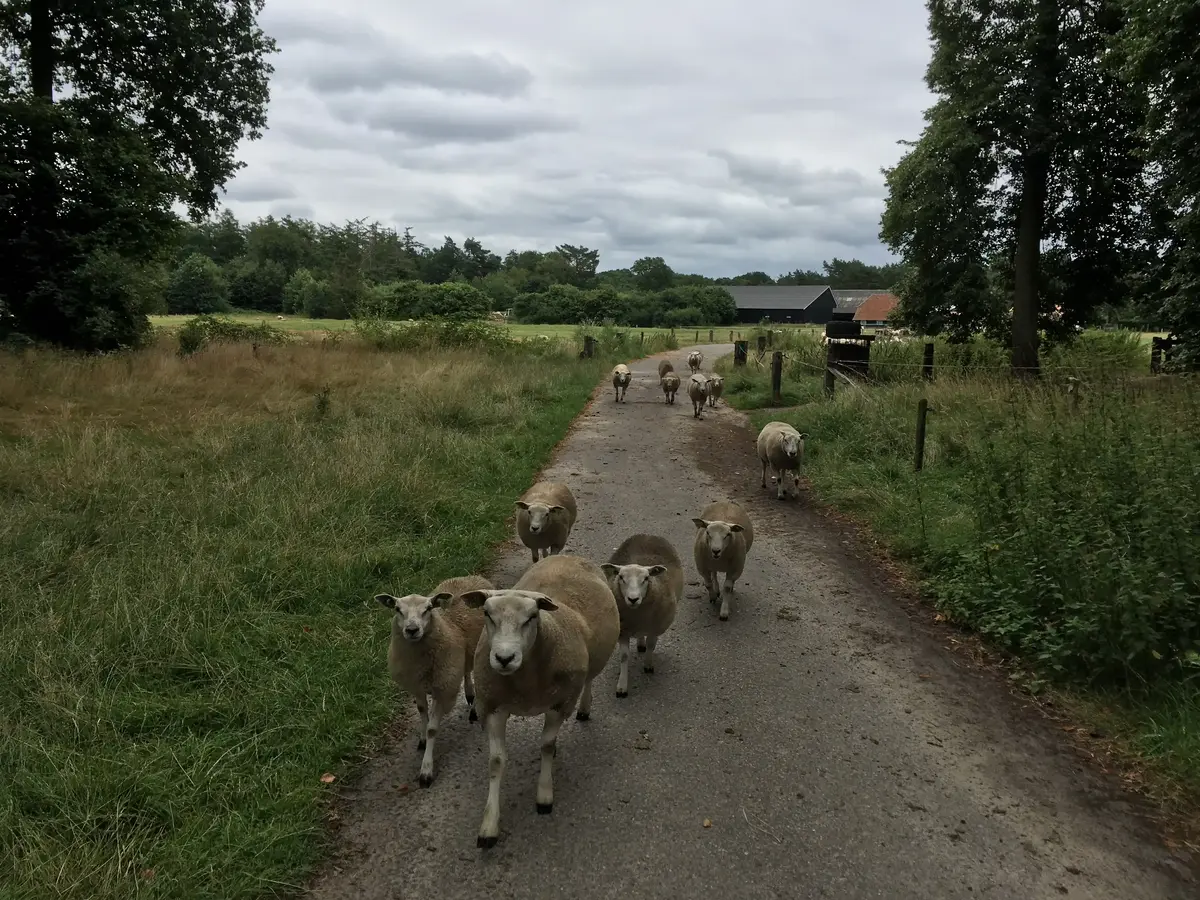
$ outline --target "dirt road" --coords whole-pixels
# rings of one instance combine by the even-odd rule
[[[568,481],[579,503],[579,518],[566,550],[602,562],[628,533],[647,531],[668,536],[686,561],[686,600],[671,631],[659,643],[655,674],[646,676],[633,656],[628,699],[616,700],[617,653],[597,683],[591,722],[568,721],[559,737],[553,815],[534,814],[540,719],[510,719],[500,844],[485,852],[474,846],[487,789],[486,741],[480,727],[468,725],[463,703],[442,724],[434,785],[417,789],[418,755],[410,705],[393,744],[345,794],[338,851],[310,890],[313,897],[523,900],[527,898],[842,898],[1080,898],[1196,898],[1200,887],[1137,815],[1138,805],[1079,764],[1054,733],[987,676],[967,670],[909,617],[835,531],[814,514],[759,487],[753,440],[739,413],[723,407],[695,422],[686,395],[667,407],[658,388],[654,358],[637,362],[627,403],[616,404],[609,386],[587,410],[543,477]],[[692,517],[718,497],[746,502],[757,536],[728,621],[722,624],[704,596],[691,561]],[[511,585],[530,561],[515,541],[495,580]],[[728,346],[702,347],[707,369]],[[686,349],[668,355],[686,377]]]

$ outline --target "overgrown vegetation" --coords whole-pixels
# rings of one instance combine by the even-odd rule
[[[398,342],[274,340],[267,329],[223,331],[209,318],[193,324],[210,338],[183,356],[174,335],[133,354],[83,358],[39,350],[0,355],[0,497],[0,591],[7,599],[0,663],[0,892],[11,898],[258,897],[299,883],[321,848],[325,771],[343,778],[364,741],[388,721],[395,697],[384,664],[388,620],[371,600],[375,592],[425,590],[445,576],[486,568],[494,542],[505,537],[513,498],[525,489],[611,362],[604,354],[583,362],[573,345],[514,343],[503,330],[477,322],[422,323]]]
[[[728,400],[750,410],[756,427],[779,418],[809,433],[806,473],[818,498],[866,522],[917,569],[938,612],[1019,658],[1033,675],[1032,686],[1057,685],[1081,692],[1136,749],[1200,801],[1200,509],[1194,501],[1200,489],[1200,395],[1189,378],[1144,376],[1146,349],[1124,335],[1091,334],[1063,353],[1041,384],[1029,388],[1005,378],[1004,347],[978,340],[956,348],[990,360],[989,371],[946,363],[939,343],[936,381],[926,385],[910,363],[893,375],[881,365],[879,382],[852,386],[839,382],[832,400],[823,398],[821,377],[802,366],[792,366],[785,380],[786,409],[769,409],[769,370],[752,365],[736,371],[723,359]],[[923,472],[913,471],[916,405],[923,395],[930,405]]]

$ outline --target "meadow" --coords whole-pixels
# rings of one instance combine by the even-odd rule
[[[372,600],[374,593],[424,591],[446,576],[487,569],[495,545],[509,534],[513,500],[528,486],[614,359],[611,354],[637,354],[602,334],[606,354],[580,361],[574,342],[517,342],[501,329],[477,324],[453,341],[435,327],[398,334],[388,327],[327,341],[204,339],[181,355],[178,331],[135,353],[85,359],[43,350],[0,354],[0,595],[8,598],[0,659],[0,898],[250,898],[292,889],[322,853],[327,795],[391,719],[397,699],[384,667],[389,617]]]
[[[1007,374],[1005,349],[981,340],[956,347],[937,341],[933,382],[923,381],[920,368],[923,341],[875,344],[869,381],[837,382],[832,400],[823,394],[823,350],[813,336],[793,335],[775,344],[785,352],[783,408],[770,408],[769,357],[735,369],[727,356],[716,367],[728,374],[725,396],[732,405],[748,410],[755,427],[781,419],[808,433],[805,472],[817,499],[870,528],[916,574],[938,617],[976,633],[1008,658],[1013,677],[1035,693],[1051,692],[1108,737],[1136,768],[1144,768],[1160,798],[1200,810],[1200,506],[1200,393],[1193,378],[1148,375],[1149,347],[1140,334],[1092,332],[1069,346],[1048,350],[1039,384],[1016,384]],[[921,397],[929,403],[923,470],[915,471],[916,410]]]

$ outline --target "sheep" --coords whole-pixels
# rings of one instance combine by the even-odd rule
[[[536,812],[549,815],[553,807],[553,763],[559,729],[575,709],[578,721],[589,720],[593,683],[613,654],[621,628],[617,603],[601,568],[593,562],[577,555],[547,557],[530,567],[510,590],[474,590],[463,595],[466,605],[484,610],[485,630],[476,648],[473,668],[476,691],[476,707],[489,741],[488,793],[477,841],[478,848],[494,847],[499,836],[501,785],[507,761],[506,728],[509,716],[531,717],[544,714],[541,747],[541,766],[536,793]]]
[[[764,426],[757,439],[757,453],[762,465],[762,487],[767,488],[766,474],[769,465],[777,479],[777,499],[785,500],[789,485],[794,489],[795,497],[799,496],[800,481],[798,473],[803,462],[804,450],[804,442],[808,435],[797,431],[794,427],[784,422],[772,421]],[[785,481],[785,472],[793,473]]]
[[[622,363],[616,365],[612,372],[612,383],[616,392],[616,401],[620,403],[631,381],[631,373],[627,365]]]
[[[662,359],[658,365],[658,373],[660,380],[668,373],[674,372],[673,364],[668,359]]]
[[[699,418],[707,398],[708,380],[707,376],[699,373],[690,376],[688,387],[688,396],[692,400],[693,404],[694,417]]]
[[[618,604],[621,626],[618,642],[620,647],[620,672],[616,688],[616,697],[628,697],[628,664],[630,643],[637,638],[639,652],[646,652],[643,673],[654,674],[654,654],[658,639],[674,621],[678,605],[683,596],[684,578],[682,563],[675,549],[667,539],[654,535],[639,533],[626,538],[606,563],[601,565]]]
[[[680,386],[680,379],[678,375],[672,371],[662,376],[660,382],[665,396],[666,404],[674,404],[676,394]]]
[[[703,358],[703,354],[699,350],[694,350],[689,353],[687,361],[689,368],[692,373],[696,373],[700,370]]]
[[[754,532],[751,522],[744,508],[734,501],[715,501],[707,506],[693,522],[698,529],[694,544],[694,562],[708,591],[710,602],[716,604],[719,592],[721,603],[718,617],[725,622],[729,616],[729,605],[733,595],[734,584],[744,570],[746,557],[753,543]],[[723,588],[718,592],[717,572],[726,572]]]
[[[708,385],[708,402],[710,407],[715,407],[723,392],[723,376],[714,374],[709,376]]]
[[[465,591],[492,589],[492,583],[479,575],[446,579],[437,585],[430,596],[411,594],[398,598],[386,593],[376,595],[375,600],[393,612],[387,665],[393,680],[415,700],[420,717],[418,751],[423,753],[418,780],[421,787],[430,787],[434,776],[434,747],[442,717],[454,707],[459,685],[463,685],[471,722],[477,721],[472,670],[476,645],[483,627],[483,615],[456,600]]]
[[[572,493],[566,484],[559,482],[542,482],[532,486],[515,504],[518,508],[516,519],[517,532],[522,543],[531,550],[534,562],[538,562],[540,549],[543,557],[562,552],[577,517],[577,506]]]

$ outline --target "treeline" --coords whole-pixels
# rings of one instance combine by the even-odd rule
[[[481,317],[491,310],[510,310],[515,321],[550,324],[608,320],[635,327],[725,324],[735,321],[736,307],[724,286],[740,284],[825,284],[884,289],[900,276],[896,266],[874,267],[854,259],[825,262],[825,274],[798,270],[775,279],[759,271],[725,279],[675,272],[660,256],[639,259],[628,268],[598,271],[599,251],[563,243],[548,252],[512,250],[502,257],[471,237],[459,244],[447,236],[437,248],[423,244],[406,228],[402,233],[375,223],[351,222],[343,226],[321,225],[302,219],[268,217],[243,225],[227,210],[217,217],[197,224],[184,224],[157,312],[189,314],[243,309],[335,319],[363,315],[391,318],[418,318],[436,314],[459,318]]]

